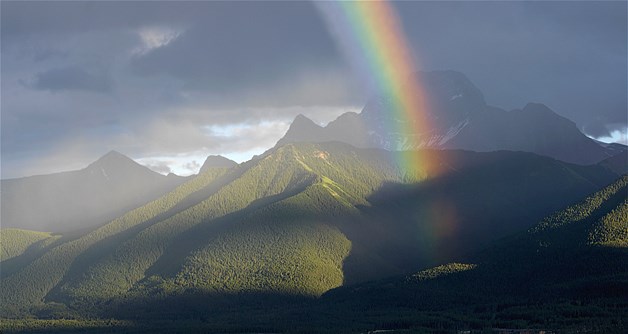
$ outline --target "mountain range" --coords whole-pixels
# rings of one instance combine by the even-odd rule
[[[234,293],[247,291],[270,292],[301,296],[316,296],[343,284],[387,277],[446,261],[496,239],[529,227],[532,222],[612,182],[618,175],[603,166],[577,166],[523,152],[478,153],[461,151],[433,151],[438,166],[448,166],[450,172],[434,179],[432,169],[419,173],[426,179],[410,179],[391,162],[387,150],[361,149],[337,142],[314,144],[289,144],[270,151],[257,159],[229,168],[211,168],[161,197],[77,238],[61,239],[24,252],[3,264],[1,292],[4,310],[35,310],[60,303],[75,311],[93,309],[94,305],[145,299],[193,290],[221,293]]]
[[[346,112],[323,128],[302,115],[297,117],[279,143],[264,153],[240,164],[220,156],[209,156],[196,176],[160,175],[113,151],[81,170],[2,181],[2,228],[0,232],[0,330],[7,332],[42,330],[70,331],[90,329],[97,332],[365,332],[378,330],[432,332],[478,331],[505,328],[567,329],[571,331],[624,332],[626,325],[628,222],[628,159],[625,145],[605,145],[584,136],[573,123],[540,104],[529,104],[521,110],[507,111],[486,105],[480,91],[461,73],[446,71],[419,74],[429,100],[430,132],[402,134],[381,125],[402,121],[391,118],[389,102],[374,97],[360,114]],[[391,156],[401,160],[418,155],[430,160],[409,170]]]
[[[611,146],[596,141],[584,135],[573,122],[557,114],[546,106],[538,103],[530,103],[520,110],[506,111],[497,107],[487,105],[481,92],[461,73],[453,71],[418,72],[416,79],[424,87],[427,103],[424,120],[430,124],[429,130],[422,133],[401,133],[393,130],[401,123],[410,121],[394,117],[392,102],[384,98],[373,97],[359,114],[351,112],[345,113],[324,127],[318,125],[303,115],[299,115],[294,121],[286,134],[277,144],[279,146],[287,143],[302,142],[342,141],[358,147],[371,147],[397,151],[425,148],[446,149],[460,149],[481,152],[503,150],[532,152],[568,162],[580,164],[594,164],[608,158],[627,151],[626,145],[616,144]],[[411,124],[410,128],[416,128],[416,124]]]

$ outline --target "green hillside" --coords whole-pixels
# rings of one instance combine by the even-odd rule
[[[275,216],[289,216],[293,207],[292,220],[299,224],[306,218],[307,210],[312,210],[312,217],[327,212],[341,214],[383,181],[387,174],[380,170],[374,170],[368,165],[361,169],[350,169],[347,163],[342,170],[342,163],[318,162],[313,149],[299,150],[293,146],[286,146],[250,165],[241,175],[201,202],[147,227],[100,258],[91,260],[85,274],[66,277],[60,285],[59,299],[85,300],[120,297],[143,279],[145,272],[154,266],[167,248],[176,252],[182,248],[197,252],[192,255],[193,260],[207,253],[203,248],[212,247],[223,238],[238,238],[255,237],[254,241],[246,242],[246,247],[233,250],[245,252],[236,256],[245,258],[252,253],[255,242],[269,243],[271,234],[256,235],[245,231],[252,224],[276,222],[272,217],[264,222],[261,212],[266,211]],[[330,279],[328,284],[321,286],[302,286],[297,288],[308,294],[319,294],[342,283],[342,273],[335,273],[336,279]],[[185,287],[191,285],[185,280],[186,274],[204,270],[200,268],[189,269],[189,263],[182,268],[183,272],[174,281]],[[179,236],[194,228],[206,230],[200,233],[197,229],[194,234],[205,237],[195,242]],[[286,244],[277,244],[270,252],[284,252],[295,245],[283,238]],[[289,231],[282,231],[294,239],[301,231],[286,222]],[[334,267],[340,268],[345,255],[333,253]],[[327,178],[318,177],[315,169],[332,176],[341,183],[337,184]],[[243,264],[231,263],[228,257],[221,260],[229,265],[228,270],[234,271]],[[264,289],[272,291],[281,289],[277,286],[261,285]],[[350,181],[356,179],[355,174],[366,182],[357,183]],[[180,257],[174,264],[186,263],[185,257]],[[226,282],[221,290],[229,291],[232,287]],[[270,260],[275,257],[271,254],[259,254]],[[330,235],[324,237],[336,240],[342,236]],[[338,245],[331,248],[342,250],[348,246]],[[345,192],[339,184],[351,187]],[[232,240],[231,247],[243,241]],[[153,273],[166,275],[153,267]],[[272,268],[274,274],[285,268]],[[291,282],[292,289],[296,289],[298,282]],[[322,231],[331,232],[335,230],[322,228]],[[276,228],[281,230],[281,224],[275,224]],[[228,255],[229,251],[224,250],[221,254]],[[216,238],[218,233],[227,235]],[[329,245],[317,245],[323,249]],[[265,265],[277,265],[266,261]],[[345,175],[350,170],[353,175]],[[258,231],[262,226],[254,226]],[[226,226],[234,223],[238,226]]]
[[[175,318],[207,313],[205,307],[230,308],[246,300],[257,307],[277,298],[282,302],[314,298],[342,285],[389,277],[453,259],[495,239],[524,228],[551,212],[607,185],[617,176],[607,169],[595,166],[581,167],[530,154],[510,152],[478,153],[459,151],[429,152],[434,158],[433,163],[411,175],[397,168],[386,151],[356,148],[340,143],[303,144],[281,146],[249,162],[227,169],[209,169],[159,199],[131,211],[96,230],[58,245],[14,271],[1,283],[2,310],[5,316],[32,314],[39,317],[126,316]],[[186,305],[176,309],[170,305]]]
[[[0,229],[0,262],[22,255],[25,252],[30,248],[38,249],[42,249],[60,237],[46,232],[41,232],[18,229],[7,228],[5,229]]]
[[[129,212],[121,217],[102,227],[79,238],[62,244],[50,250],[12,275],[3,279],[0,289],[3,305],[2,311],[6,314],[11,314],[32,306],[41,304],[45,296],[71,271],[73,263],[80,264],[76,257],[80,255],[88,256],[92,254],[90,250],[102,247],[106,249],[116,242],[128,238],[128,234],[135,232],[141,224],[156,218],[161,214],[165,214],[197,193],[205,191],[211,192],[219,177],[225,174],[227,170],[210,170],[178,187],[173,191],[158,199],[144,206]]]
[[[415,329],[440,327],[443,331],[460,330],[485,330],[489,328],[516,328],[559,329],[563,332],[624,333],[628,326],[625,320],[628,316],[628,240],[625,235],[628,230],[628,176],[623,176],[610,185],[579,202],[549,216],[527,231],[502,240],[473,255],[462,258],[463,263],[451,263],[424,270],[412,275],[335,290],[323,296],[324,305],[331,308],[335,305],[342,305],[339,312],[355,309],[370,309],[365,315],[352,312],[344,313],[347,320],[363,323],[363,328],[396,329]]]

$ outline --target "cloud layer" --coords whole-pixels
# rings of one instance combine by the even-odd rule
[[[2,178],[15,177],[81,167],[113,148],[163,172],[193,173],[206,154],[223,154],[241,161],[272,146],[299,112],[324,124],[344,111],[359,111],[369,94],[343,56],[313,4],[305,2],[2,2],[2,94]],[[395,2],[412,49],[423,70],[454,69],[466,73],[484,93],[489,103],[509,109],[519,108],[531,101],[546,103],[558,113],[573,120],[588,134],[600,138],[617,131],[626,132],[626,2]]]

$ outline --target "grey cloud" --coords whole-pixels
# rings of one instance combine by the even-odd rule
[[[625,131],[628,123],[628,114],[623,121],[619,123],[611,123],[600,121],[595,121],[587,123],[588,124],[581,129],[588,135],[595,138],[605,137],[609,137],[614,131]]]
[[[589,135],[598,138],[596,137],[601,137],[605,136],[610,135],[610,131],[609,130],[603,123],[599,122],[593,122],[586,125],[583,130]]]
[[[249,2],[244,4],[235,2],[228,5],[221,3],[207,13],[208,18],[197,22],[178,38],[171,43],[135,59],[132,63],[133,68],[138,74],[145,75],[166,74],[184,81],[187,89],[203,90],[212,93],[233,95],[234,90],[241,91],[261,88],[281,82],[295,81],[304,69],[340,69],[345,65],[341,62],[333,40],[327,33],[320,18],[310,4],[301,2],[294,3],[278,2],[257,3]]]
[[[52,69],[46,72],[38,73],[32,86],[36,89],[53,91],[74,90],[80,90],[98,92],[110,92],[112,88],[112,80],[107,75],[91,73],[77,67],[65,67]]]
[[[23,38],[28,35],[45,33],[50,34],[58,33],[62,34],[124,28],[134,28],[153,23],[170,22],[185,23],[191,19],[195,20],[203,17],[207,11],[211,11],[212,4],[207,2],[161,1],[153,2],[131,1],[125,2],[111,1],[4,1],[1,3],[2,9],[2,37],[9,39]]]
[[[191,172],[192,173],[196,173],[200,169],[201,165],[195,160],[188,163],[184,164],[183,168],[184,168]]]
[[[522,108],[527,102],[541,102],[550,106],[558,113],[573,120],[582,128],[607,133],[605,124],[626,122],[627,98],[627,48],[628,35],[626,2],[581,2],[429,2],[419,5],[409,2],[396,3],[409,39],[422,67],[428,69],[455,69],[463,72],[483,91],[488,103],[508,109]]]
[[[169,162],[165,161],[160,161],[152,160],[150,161],[143,161],[143,165],[147,167],[156,172],[163,174],[168,174],[172,172],[171,168],[168,166]]]
[[[46,170],[46,163],[54,164],[96,158],[95,153],[116,149],[136,157],[206,149],[218,154],[272,144],[289,121],[299,112],[324,122],[345,110],[359,111],[367,97],[351,67],[341,55],[312,3],[298,2],[131,1],[25,2],[1,1],[2,70],[2,174],[15,175]],[[628,123],[626,112],[627,33],[626,2],[408,2],[392,2],[398,11],[411,46],[423,70],[450,69],[462,71],[481,89],[489,103],[509,109],[520,108],[528,102],[543,102],[578,124],[587,134],[603,135]],[[182,33],[165,46],[142,49],[142,28],[174,29]],[[239,136],[219,136],[203,130],[206,125],[264,124],[258,128],[243,127]],[[78,141],[90,144],[80,150],[66,150]],[[61,159],[41,160],[56,153]]]
[[[43,62],[51,59],[55,57],[67,57],[69,53],[51,49],[47,48],[49,49],[39,49],[34,52],[33,59],[36,62]]]

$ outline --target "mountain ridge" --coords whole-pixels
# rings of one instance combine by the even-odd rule
[[[209,155],[206,159],[200,169],[199,174],[204,172],[212,168],[229,168],[234,167],[238,165],[238,163],[223,156],[219,155]]]
[[[187,292],[237,294],[243,291],[315,297],[334,287],[403,272],[434,260],[419,245],[427,245],[434,250],[453,243],[461,245],[452,253],[442,253],[438,259],[445,259],[494,238],[526,226],[526,217],[537,217],[611,181],[617,176],[601,166],[577,166],[529,153],[507,152],[478,153],[461,151],[437,151],[429,152],[440,162],[415,175],[407,175],[389,159],[389,152],[379,149],[361,149],[338,142],[317,144],[302,143],[285,145],[269,151],[258,158],[231,168],[209,169],[156,200],[134,210],[93,231],[71,240],[65,240],[7,274],[0,286],[4,312],[19,309],[37,313],[54,305],[62,305],[67,312],[100,312],[105,305],[151,304],[154,298],[178,296]],[[431,241],[423,231],[436,230],[448,207],[457,209],[460,229],[438,232]],[[487,196],[476,193],[478,181],[499,200],[499,206],[482,206]],[[481,237],[482,228],[489,230],[504,220],[508,222],[501,230]],[[446,175],[434,173],[437,165],[450,166]],[[547,203],[525,204],[540,196],[548,198]],[[472,224],[482,211],[487,223]],[[477,230],[479,234],[465,236],[469,228]]]
[[[567,162],[587,165],[596,163],[622,152],[628,152],[628,146],[611,146],[601,145],[584,135],[571,120],[557,114],[545,105],[540,103],[529,103],[522,109],[509,111],[486,105],[483,95],[462,73],[450,71],[417,72],[418,81],[422,83],[426,96],[427,110],[424,114],[425,121],[430,123],[430,131],[425,133],[400,134],[384,125],[399,122],[415,122],[416,120],[394,119],[390,111],[393,107],[386,99],[375,97],[370,99],[360,114],[344,113],[324,127],[317,125],[302,115],[294,119],[299,129],[291,127],[275,146],[280,146],[292,142],[313,142],[340,141],[359,147],[381,148],[393,151],[427,148],[450,149],[463,149],[481,152],[486,151],[507,150],[531,152],[555,158]]]
[[[151,170],[117,151],[110,151],[81,170],[3,180],[1,198],[3,227],[13,227],[58,232],[66,232],[77,229],[89,229],[104,223],[169,191],[186,179],[180,177],[164,176]]]

